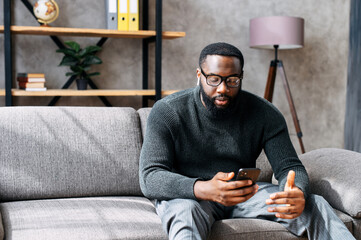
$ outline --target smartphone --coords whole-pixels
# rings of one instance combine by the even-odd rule
[[[251,184],[253,185],[255,184],[260,174],[261,170],[258,168],[240,168],[236,178],[236,180],[252,180],[253,183]]]

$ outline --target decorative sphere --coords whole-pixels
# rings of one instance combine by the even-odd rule
[[[33,10],[36,17],[37,17],[39,22],[47,24],[53,22],[58,16],[58,6],[54,0],[38,0],[35,4]]]

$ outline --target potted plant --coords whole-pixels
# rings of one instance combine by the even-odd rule
[[[64,54],[64,56],[60,62],[59,66],[69,66],[72,72],[67,72],[65,76],[77,76],[76,80],[77,82],[77,86],[78,90],[84,90],[87,88],[88,80],[91,76],[100,75],[100,73],[96,72],[88,73],[92,64],[101,64],[102,60],[94,55],[102,48],[98,46],[87,46],[86,48],[82,49],[79,44],[73,41],[66,41],[65,44],[70,48],[64,48],[56,50],[56,52],[60,52]]]

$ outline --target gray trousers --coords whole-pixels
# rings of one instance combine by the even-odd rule
[[[179,199],[156,201],[156,210],[161,219],[163,227],[171,240],[176,239],[184,240],[193,239],[206,239],[210,232],[213,223],[217,220],[235,218],[255,218],[268,220],[278,222],[284,226],[295,235],[300,236],[307,232],[309,239],[325,239],[330,240],[355,239],[335,213],[329,204],[320,196],[316,195],[312,195],[307,199],[305,208],[302,214],[297,218],[292,220],[276,218],[274,213],[267,212],[268,205],[264,203],[272,193],[279,192],[278,186],[268,183],[256,183],[260,186],[258,192],[249,200],[231,207],[226,207],[218,203],[207,201],[199,201],[188,199]]]

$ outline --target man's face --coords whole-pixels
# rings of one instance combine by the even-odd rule
[[[206,77],[202,74],[201,69],[197,68],[197,77],[201,79],[200,83],[202,92],[201,97],[203,105],[208,109],[214,109],[225,110],[229,107],[233,105],[239,92],[241,88],[241,83],[238,87],[232,88],[227,86],[225,81],[222,81],[220,85],[216,87],[210,86],[206,83]],[[228,56],[212,55],[208,55],[205,61],[201,66],[203,71],[205,75],[218,75],[224,77],[241,74],[242,70],[239,59],[235,57]]]

